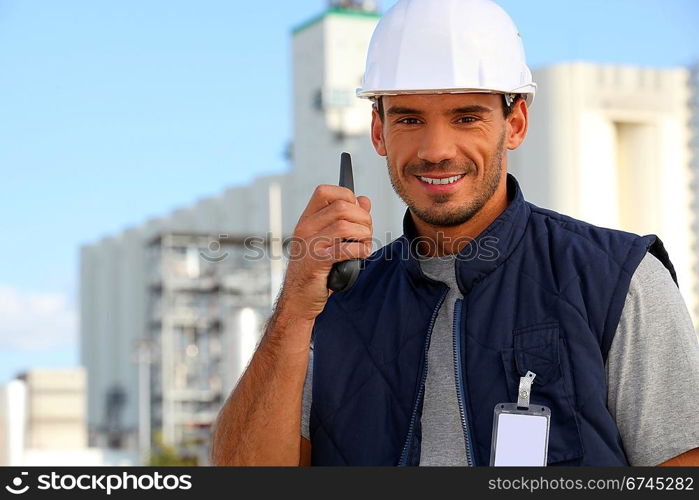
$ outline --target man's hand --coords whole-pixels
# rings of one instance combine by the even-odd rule
[[[322,311],[332,291],[327,288],[327,278],[333,263],[354,258],[365,258],[371,255],[373,226],[370,213],[371,205],[369,198],[362,196],[356,197],[349,188],[330,185],[320,185],[315,190],[306,208],[300,217],[292,237],[289,250],[289,261],[278,305],[284,310],[285,316],[289,315],[306,320],[314,320]]]

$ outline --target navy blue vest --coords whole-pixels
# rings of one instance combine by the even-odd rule
[[[619,321],[633,272],[649,250],[665,264],[676,283],[675,272],[660,239],[595,226],[526,202],[514,176],[507,174],[508,208],[458,255],[456,262],[457,283],[465,298],[457,302],[454,316],[455,344],[454,355],[459,406],[465,426],[466,456],[472,465],[489,465],[494,406],[503,402],[516,402],[519,378],[529,370],[536,373],[530,403],[546,405],[552,410],[548,457],[548,465],[628,465],[616,423],[608,411],[605,360]],[[313,465],[419,465],[421,418],[428,347],[435,318],[447,292],[447,286],[422,274],[417,257],[417,234],[408,209],[403,220],[404,235],[369,256],[356,284],[346,292],[333,294],[313,327],[314,364],[310,429]]]

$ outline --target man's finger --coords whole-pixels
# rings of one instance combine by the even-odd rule
[[[358,202],[361,207],[368,212],[372,211],[371,210],[371,202],[369,198],[365,196],[358,196],[357,199]]]
[[[316,187],[306,208],[300,217],[303,218],[315,213],[336,200],[343,200],[356,205],[356,198],[354,194],[350,189],[343,187],[325,184]]]

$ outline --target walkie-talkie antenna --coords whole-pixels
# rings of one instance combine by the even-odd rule
[[[341,153],[340,170],[339,186],[346,187],[350,189],[354,194],[354,186],[352,165],[351,158],[350,154],[346,152]]]

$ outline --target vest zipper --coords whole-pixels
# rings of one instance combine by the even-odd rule
[[[470,438],[471,434],[469,431],[470,416],[467,417],[466,401],[462,375],[461,340],[459,329],[461,322],[461,315],[462,299],[457,299],[455,303],[453,330],[453,352],[455,375],[457,397],[466,449],[466,456],[467,466],[474,466],[472,443]]]
[[[427,373],[428,353],[430,340],[434,324],[439,310],[450,289],[447,287],[433,311],[423,349],[423,360],[420,384],[417,397],[414,403],[408,433],[402,449],[400,460],[398,465],[403,466],[407,465],[408,453],[408,449],[413,437],[415,423],[417,414],[417,410],[423,395]]]

